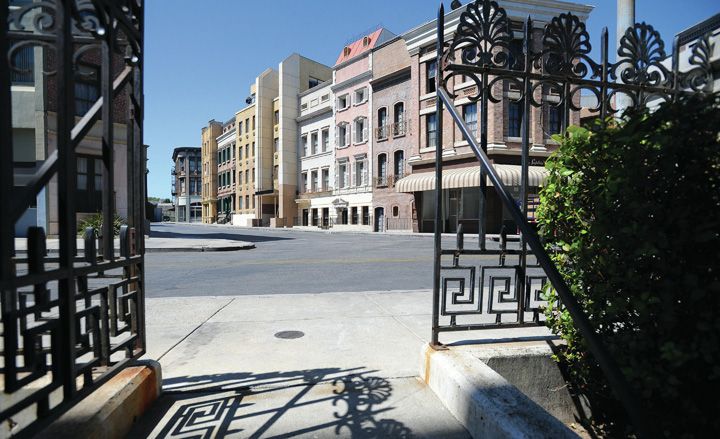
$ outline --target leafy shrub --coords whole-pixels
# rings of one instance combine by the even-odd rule
[[[98,212],[91,215],[78,222],[77,231],[78,229],[78,235],[84,235],[86,228],[91,227],[95,228],[96,235],[100,235],[102,231],[103,217],[102,213]],[[120,227],[125,224],[125,220],[116,214],[115,213],[113,220],[113,230],[114,236],[119,236],[120,232]]]
[[[657,111],[637,110],[629,113],[626,123],[599,123],[592,131],[576,127],[570,128],[557,152],[545,163],[550,175],[542,192],[538,216],[540,232],[557,266],[608,349],[617,362],[661,437],[718,437],[720,426],[718,391],[720,387],[720,169],[720,99],[717,95],[689,98],[661,106]],[[628,434],[627,420],[567,311],[559,307],[557,294],[548,287],[547,295],[550,303],[546,312],[550,328],[568,343],[557,357],[569,370],[571,384],[591,401],[595,425],[614,437]]]

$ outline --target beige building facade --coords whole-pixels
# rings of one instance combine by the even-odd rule
[[[202,171],[202,188],[201,192],[202,208],[202,222],[207,224],[216,223],[217,217],[217,138],[222,132],[222,123],[212,120],[210,120],[207,127],[203,127],[201,131],[201,149]]]
[[[245,102],[249,105],[235,114],[236,132],[236,169],[237,173],[235,191],[236,196],[235,211],[232,218],[233,225],[244,226],[252,226],[256,217],[255,204],[255,141],[256,125],[255,87],[253,84],[250,95]]]

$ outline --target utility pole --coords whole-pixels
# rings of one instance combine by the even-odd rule
[[[617,23],[616,36],[617,48],[619,48],[620,42],[627,29],[635,25],[635,0],[617,0]],[[616,96],[616,107],[618,110],[619,114],[632,105],[632,101],[631,98],[623,93],[618,93]],[[620,68],[618,74],[620,74],[626,69],[626,64]],[[616,51],[616,62],[618,56]]]

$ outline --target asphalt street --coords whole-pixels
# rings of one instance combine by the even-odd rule
[[[433,238],[385,234],[359,234],[307,232],[290,230],[250,229],[232,227],[170,224],[152,224],[151,237],[209,239],[228,239],[252,242],[257,248],[250,250],[227,252],[146,253],[146,297],[234,296],[239,295],[407,290],[432,289],[433,253]],[[477,246],[477,239],[466,238],[466,247]],[[485,263],[496,261],[494,257],[484,256]],[[446,238],[446,246],[452,246],[452,239]]]

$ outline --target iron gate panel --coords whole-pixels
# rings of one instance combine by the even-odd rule
[[[144,291],[144,240],[145,148],[143,144],[143,0],[56,0],[10,1],[0,1],[0,51],[3,55],[0,76],[0,198],[0,289],[2,296],[2,366],[3,388],[0,421],[13,434],[28,436],[34,434],[145,352]],[[36,141],[44,141],[45,151],[32,174],[18,185],[14,162],[12,114],[21,110],[13,108],[14,77],[33,78],[33,97],[39,96],[43,123],[35,126]],[[102,186],[102,230],[83,230],[83,239],[77,239],[78,187],[90,176],[78,173],[77,147],[90,148],[87,137],[94,130],[102,133],[96,156],[101,167],[98,186]],[[126,155],[127,224],[120,229],[118,250],[114,239],[115,193],[115,152]],[[36,199],[46,200],[47,214],[38,225],[27,229],[26,252],[17,251],[15,224]],[[124,124],[125,148],[115,129]],[[56,238],[48,240],[45,224]]]
[[[539,30],[540,40],[533,36],[535,28],[530,16],[523,23],[513,22],[505,10],[492,0],[477,0],[465,5],[451,39],[446,45],[445,13],[442,4],[438,13],[436,43],[438,74],[436,78],[436,125],[441,147],[435,147],[435,222],[432,345],[440,348],[440,332],[537,325],[542,324],[544,304],[540,293],[543,286],[550,282],[574,321],[640,433],[650,438],[651,426],[616,365],[597,336],[577,301],[571,293],[528,220],[528,193],[530,109],[545,106],[559,108],[561,133],[569,126],[572,112],[580,112],[580,94],[594,96],[596,104],[589,110],[603,119],[618,115],[617,98],[629,99],[633,106],[645,106],[652,102],[673,100],[684,94],[709,91],[712,81],[710,34],[702,36],[690,46],[689,70],[679,71],[679,41],[673,43],[670,65],[666,65],[667,53],[657,30],[645,23],[639,23],[627,29],[618,46],[618,62],[610,63],[607,28],[603,30],[600,40],[601,53],[599,63],[592,59],[590,37],[581,19],[571,13],[560,14]],[[449,115],[480,163],[479,249],[465,248],[462,227],[458,228],[455,248],[444,248],[442,244],[443,115]],[[488,158],[488,106],[513,101],[522,106],[520,199],[518,205]],[[507,249],[503,235],[499,251],[486,247],[486,209],[488,179],[521,233],[518,251]],[[468,127],[455,106],[454,81],[456,77],[475,84],[478,93],[462,96],[480,107],[480,139]],[[475,266],[466,260],[479,255],[497,257],[497,264]],[[504,88],[513,85],[516,96],[504,97]],[[552,90],[557,96],[551,101],[543,90]],[[516,40],[514,31],[522,27],[522,36]],[[444,263],[443,257],[450,257],[452,264]],[[461,7],[460,2],[453,2],[453,8]]]

